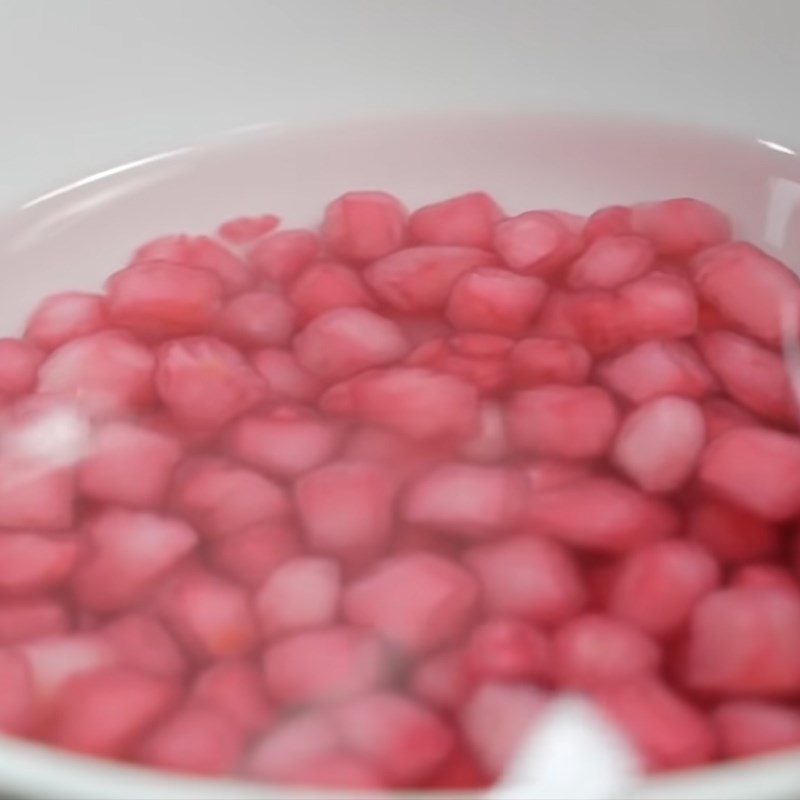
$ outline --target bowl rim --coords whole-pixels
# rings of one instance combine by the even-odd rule
[[[266,139],[281,138],[295,134],[343,133],[352,128],[373,127],[391,128],[400,125],[426,125],[445,126],[473,124],[477,121],[499,125],[567,122],[574,125],[593,124],[610,129],[622,126],[628,129],[637,129],[643,133],[652,132],[675,138],[687,136],[759,149],[766,148],[785,158],[800,158],[800,136],[797,143],[767,138],[752,130],[730,130],[718,125],[700,124],[648,115],[602,111],[544,108],[534,110],[517,108],[489,111],[479,111],[467,109],[449,109],[433,112],[378,112],[371,114],[325,116],[306,120],[280,119],[233,127],[201,136],[170,148],[152,151],[111,164],[99,164],[86,174],[85,170],[51,188],[24,196],[0,208],[0,222],[13,218],[29,209],[89,187],[101,187],[103,181],[139,170],[150,169],[165,161],[191,161],[209,155],[221,155],[230,150]]]

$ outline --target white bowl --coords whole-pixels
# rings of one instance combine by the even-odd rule
[[[108,274],[121,266],[134,246],[156,235],[182,231],[209,232],[225,219],[242,214],[276,212],[290,226],[316,223],[326,202],[349,188],[381,188],[395,193],[411,206],[473,189],[486,189],[511,213],[538,206],[588,212],[606,204],[691,195],[718,205],[733,217],[739,236],[765,247],[796,269],[800,266],[800,162],[789,147],[766,140],[749,141],[707,131],[594,117],[556,114],[494,116],[472,115],[401,117],[310,127],[267,126],[230,135],[209,144],[148,159],[107,171],[36,199],[0,221],[0,262],[13,290],[0,294],[0,318],[7,334],[15,332],[37,300],[55,290],[99,287]],[[298,796],[284,789],[229,781],[199,780],[79,757],[18,740],[0,739],[0,795],[48,800],[230,800]],[[634,798],[681,800],[796,800],[800,795],[800,754],[788,753],[655,777],[641,784]],[[308,797],[326,796],[316,790]]]

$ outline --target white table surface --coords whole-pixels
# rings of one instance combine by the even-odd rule
[[[0,0],[0,207],[6,207],[94,171],[193,142],[226,129],[271,121],[449,107],[590,109],[709,124],[783,142],[800,143],[800,2],[796,0],[473,0],[59,0]]]

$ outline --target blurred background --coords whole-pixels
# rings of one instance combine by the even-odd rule
[[[3,104],[0,170],[0,205],[6,206],[86,173],[196,141],[221,130],[267,122],[418,109],[516,107],[610,111],[704,123],[786,141],[800,140],[796,92],[800,63],[800,4],[794,0],[553,0],[137,0],[0,0],[0,96]]]

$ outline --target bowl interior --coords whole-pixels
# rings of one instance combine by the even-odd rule
[[[496,116],[465,115],[405,117],[299,128],[272,126],[230,135],[212,143],[109,170],[45,195],[0,219],[0,261],[6,292],[0,292],[1,333],[15,333],[38,299],[54,290],[98,288],[109,274],[124,265],[132,248],[151,237],[176,232],[210,232],[223,220],[243,214],[278,213],[287,227],[316,223],[326,202],[348,189],[386,189],[413,206],[477,188],[490,192],[511,213],[537,207],[589,212],[603,205],[689,195],[714,203],[732,216],[739,236],[765,247],[796,270],[800,269],[800,162],[789,148],[768,141],[739,139],[712,132],[620,120],[559,114]],[[0,744],[0,791],[41,798],[116,798],[286,797],[283,790],[201,782],[87,760],[10,739]],[[800,796],[800,758],[787,754],[656,779],[645,784],[636,796],[652,798],[751,798],[782,800]]]

